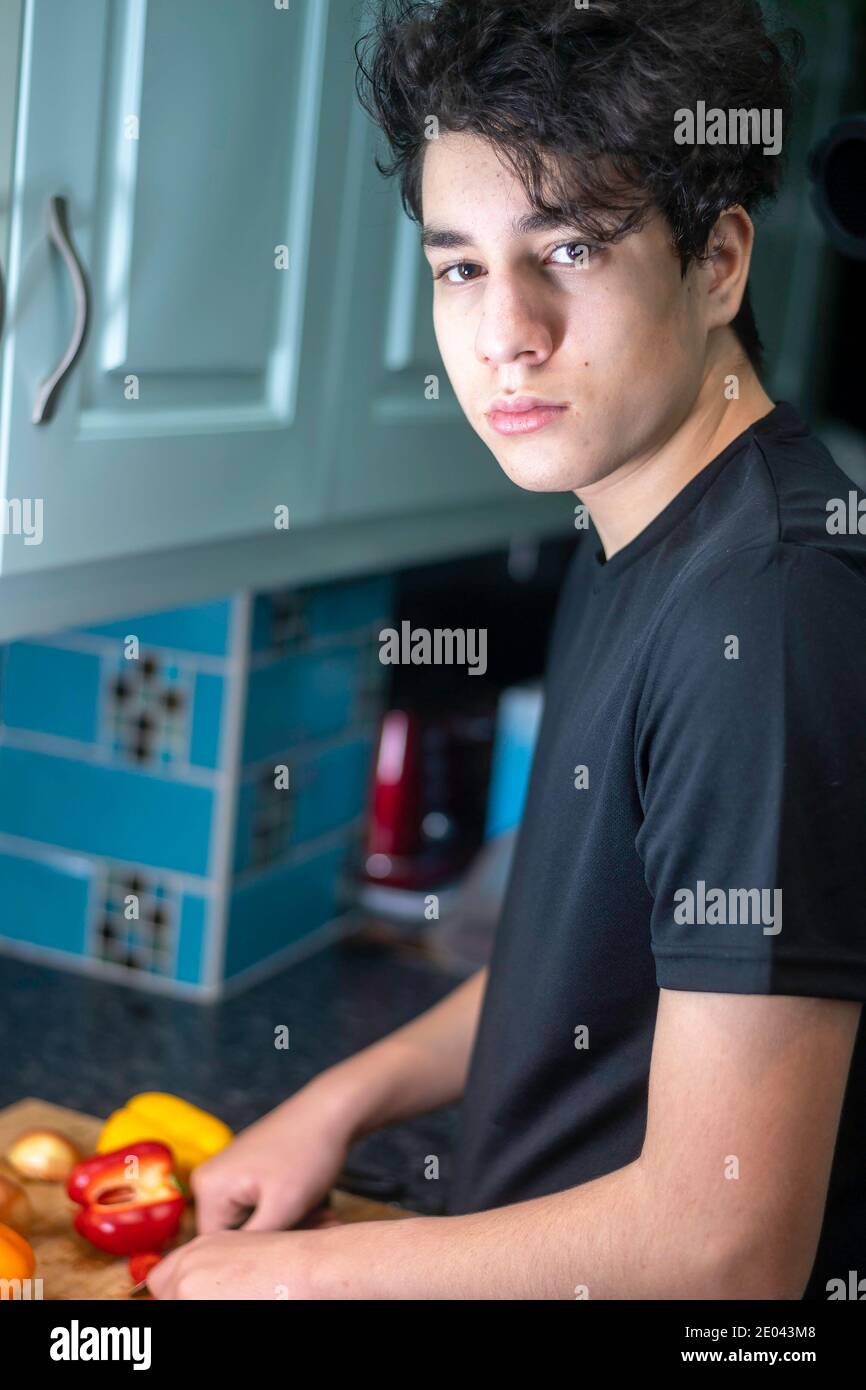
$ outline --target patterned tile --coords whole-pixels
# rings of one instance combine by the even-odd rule
[[[169,976],[173,974],[176,949],[179,903],[177,895],[157,876],[144,869],[124,870],[108,867],[103,873],[100,892],[94,903],[94,914],[91,924],[91,951],[98,959],[132,969]]]
[[[257,597],[253,606],[252,649],[255,653],[282,654],[303,649],[312,639],[324,639],[356,633],[365,626],[379,628],[388,621],[393,607],[395,584],[393,576],[386,575],[283,590]]]
[[[356,719],[361,722],[367,722],[378,718],[382,711],[385,693],[389,686],[392,671],[379,660],[380,651],[377,633],[369,643],[362,643],[359,649],[359,663],[355,711]]]
[[[174,663],[165,661],[154,653],[142,653],[138,660],[127,660],[121,655],[104,689],[104,726],[115,753],[136,763],[164,765],[187,760],[190,734],[191,683],[187,673]]]
[[[295,769],[289,768],[289,787],[278,788],[275,784],[275,773],[267,768],[256,782],[254,790],[251,835],[251,854],[252,864],[257,867],[278,859],[288,848],[292,839],[296,816],[297,774]]]
[[[269,616],[270,624],[270,647],[273,652],[280,652],[303,645],[310,638],[310,630],[307,607],[307,592],[302,590],[288,590],[271,595]]]

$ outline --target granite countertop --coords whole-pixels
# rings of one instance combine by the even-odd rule
[[[175,1093],[217,1114],[237,1131],[255,1121],[323,1069],[362,1048],[433,1005],[459,983],[459,977],[426,960],[350,937],[222,1003],[205,1005],[183,1002],[0,955],[0,1107],[30,1095],[103,1117],[138,1091],[159,1090]],[[444,1210],[457,1110],[446,1109],[369,1136],[353,1147],[341,1186],[429,1214]],[[289,1028],[289,1049],[276,1050],[273,1031],[281,1024]],[[439,1156],[439,1181],[424,1177],[426,1156]]]

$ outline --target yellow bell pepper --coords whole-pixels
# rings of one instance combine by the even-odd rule
[[[172,1151],[178,1178],[187,1183],[191,1170],[227,1146],[233,1138],[233,1131],[219,1119],[180,1098],[167,1093],[147,1092],[133,1096],[122,1109],[115,1111],[106,1121],[97,1144],[97,1152],[104,1153],[145,1140],[155,1140],[166,1144]]]

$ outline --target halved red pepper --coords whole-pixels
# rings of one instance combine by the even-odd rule
[[[75,1230],[99,1249],[118,1255],[158,1250],[177,1233],[186,1200],[172,1171],[172,1154],[167,1145],[154,1141],[144,1141],[84,1160],[74,1168],[67,1182],[66,1193],[83,1208],[74,1218]]]

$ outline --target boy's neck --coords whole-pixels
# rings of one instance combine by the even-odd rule
[[[686,419],[661,446],[639,459],[633,460],[608,477],[575,493],[588,509],[608,560],[637,537],[693,478],[743,432],[775,407],[750,364],[741,360],[732,367],[729,362],[710,371]],[[733,373],[739,378],[739,400],[726,399],[725,382]]]

